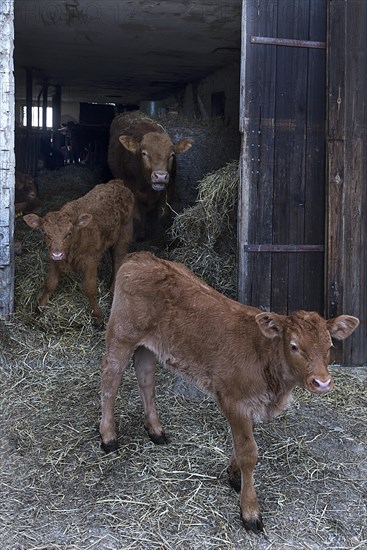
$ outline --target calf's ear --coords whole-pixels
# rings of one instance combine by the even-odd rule
[[[359,319],[355,317],[346,315],[341,315],[337,317],[327,321],[327,327],[332,337],[338,340],[342,340],[346,338],[358,327],[359,323]]]
[[[24,222],[25,221],[27,225],[34,229],[42,227],[42,218],[35,214],[28,214],[24,216],[23,217]]]
[[[256,315],[255,319],[261,331],[265,337],[269,338],[273,338],[281,336],[283,329],[282,317],[276,313],[270,312],[263,312],[265,313],[260,313]]]
[[[136,154],[138,150],[138,145],[136,141],[130,136],[124,135],[119,136],[119,138],[120,143],[124,146],[122,147],[126,148],[130,153]]]
[[[87,226],[90,222],[92,219],[92,215],[86,213],[84,214],[79,215],[77,222],[77,225],[83,227]]]
[[[26,201],[22,201],[24,202],[18,202],[14,203],[15,213],[21,212],[26,209],[28,205]]]
[[[192,146],[193,140],[190,138],[186,138],[174,144],[175,153],[178,154],[183,153],[189,150]]]

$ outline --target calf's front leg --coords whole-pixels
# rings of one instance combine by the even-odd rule
[[[229,422],[232,434],[234,448],[228,470],[230,483],[235,489],[240,489],[240,504],[242,520],[247,531],[251,531],[257,533],[263,530],[263,523],[259,508],[257,495],[253,483],[253,472],[257,461],[258,451],[256,442],[253,435],[253,424],[251,420],[243,416],[232,403],[226,408],[221,402],[221,407]]]
[[[60,270],[56,261],[50,260],[49,267],[46,279],[44,284],[44,288],[41,296],[38,303],[37,311],[39,314],[41,308],[47,304],[50,297],[58,285],[60,277]]]

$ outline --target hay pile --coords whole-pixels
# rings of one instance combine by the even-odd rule
[[[239,175],[238,162],[232,161],[224,167],[207,175],[199,182],[197,203],[176,216],[171,231],[171,237],[174,247],[169,254],[169,258],[183,263],[215,288],[232,297],[236,297],[236,263],[237,231],[236,225],[237,213],[237,200],[239,181]]]

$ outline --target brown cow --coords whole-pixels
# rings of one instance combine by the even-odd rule
[[[103,359],[102,382],[102,414],[100,429],[103,450],[110,453],[118,448],[114,420],[114,406],[120,380],[132,354],[145,414],[145,425],[151,439],[156,443],[166,443],[167,439],[156,410],[155,399],[155,366],[157,360],[170,367],[213,396],[231,426],[234,448],[228,470],[231,485],[241,490],[240,502],[242,519],[247,530],[257,532],[264,529],[252,478],[257,458],[257,448],[253,433],[253,422],[269,420],[284,409],[295,386],[301,387],[315,394],[325,394],[333,388],[333,382],[327,368],[332,337],[340,340],[350,335],[360,322],[356,317],[342,315],[327,321],[314,312],[299,311],[286,316],[243,305],[226,297],[205,284],[181,264],[159,259],[148,252],[128,254],[117,273],[115,292],[106,337],[106,353]]]
[[[59,211],[47,213],[43,218],[33,214],[24,215],[24,220],[31,228],[40,228],[44,231],[49,252],[49,269],[45,283],[44,289],[39,301],[38,308],[46,305],[52,293],[57,287],[61,271],[68,273],[82,272],[84,276],[84,290],[89,300],[92,312],[92,317],[95,325],[100,327],[103,323],[102,313],[97,301],[97,268],[105,252],[114,246],[114,267],[116,272],[124,255],[126,255],[132,236],[132,216],[134,204],[134,197],[131,191],[124,186],[122,180],[112,180],[108,183],[95,186],[90,192],[78,199],[67,203]]]
[[[136,198],[136,211],[134,216],[138,223],[136,237],[144,239],[146,235],[147,215],[149,212],[156,229],[160,223],[166,224],[169,222],[171,212],[167,204],[171,203],[174,190],[176,167],[175,154],[184,153],[191,148],[193,140],[187,138],[175,143],[172,142],[169,136],[160,125],[139,111],[134,111],[121,114],[114,119],[111,124],[108,157],[109,167],[114,177],[123,179],[125,183],[133,192]]]

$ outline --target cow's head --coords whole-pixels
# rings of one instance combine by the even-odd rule
[[[171,176],[174,176],[175,168],[175,159],[176,155],[188,151],[192,146],[193,139],[187,138],[173,144],[167,133],[149,132],[142,137],[140,143],[131,136],[125,135],[120,136],[119,140],[123,147],[138,157],[144,176],[145,181],[151,184],[153,190],[158,191],[163,191],[169,183]]]
[[[328,320],[323,319],[317,312],[298,311],[289,316],[284,316],[273,313],[261,313],[256,315],[255,319],[263,335],[269,338],[277,338],[282,347],[285,359],[289,369],[289,374],[294,380],[296,384],[314,393],[326,393],[333,389],[333,382],[327,367],[329,362],[332,339],[342,340],[349,336],[359,325],[359,320],[355,317],[344,315]]]
[[[91,215],[87,213],[80,214],[74,223],[68,214],[61,212],[51,212],[45,215],[43,218],[35,214],[29,214],[23,217],[24,221],[32,228],[40,228],[44,232],[50,259],[56,261],[67,260],[70,245],[76,232],[81,228],[86,227],[92,219]]]

